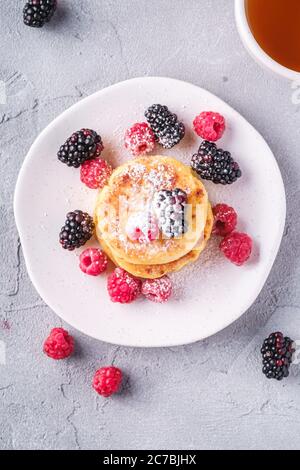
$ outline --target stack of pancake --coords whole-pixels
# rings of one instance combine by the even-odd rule
[[[143,278],[158,278],[169,273],[177,271],[186,265],[197,260],[199,256],[204,249],[211,234],[213,222],[213,216],[206,190],[202,183],[193,173],[191,168],[172,158],[163,156],[148,156],[134,159],[117,168],[113,173],[108,183],[99,193],[96,204],[95,215],[96,234],[103,249],[112,261],[118,266],[135,276]],[[153,240],[144,241],[131,239],[126,231],[127,223],[132,214],[151,214],[155,193],[161,190],[174,190],[176,187],[187,193],[187,202],[185,214],[188,230],[181,237],[165,238],[161,234]]]

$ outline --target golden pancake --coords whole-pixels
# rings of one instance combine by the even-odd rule
[[[114,256],[112,252],[102,239],[101,244],[103,249],[113,262],[113,263],[122,268],[131,274],[137,277],[152,279],[161,277],[169,273],[178,271],[186,265],[197,260],[204,249],[211,235],[213,224],[213,215],[210,203],[208,206],[208,215],[204,231],[204,238],[199,242],[195,248],[185,255],[177,260],[165,264],[151,265],[132,264]]]
[[[143,265],[163,265],[178,260],[194,249],[198,241],[203,235],[207,217],[208,205],[207,193],[201,181],[193,175],[191,168],[172,158],[163,156],[148,156],[132,160],[117,168],[113,173],[108,183],[99,194],[97,201],[95,213],[95,219],[97,236],[111,252],[113,257],[127,263]],[[179,188],[186,192],[188,197],[186,215],[188,230],[183,236],[176,238],[166,238],[160,237],[147,243],[131,240],[126,233],[126,225],[131,214],[144,213],[149,210],[155,193],[162,189],[174,189]]]

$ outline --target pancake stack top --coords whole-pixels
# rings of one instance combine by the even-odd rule
[[[132,160],[117,168],[113,173],[107,185],[99,193],[96,206],[95,217],[97,236],[103,248],[115,263],[128,271],[141,277],[159,277],[167,272],[178,270],[184,265],[198,257],[210,235],[212,218],[206,190],[200,180],[195,177],[190,167],[172,158],[163,156],[148,156]],[[184,193],[186,197],[184,204],[185,229],[182,235],[170,237],[166,236],[159,222],[157,211],[157,196],[160,192],[167,194],[178,194],[180,198]],[[136,223],[138,230],[142,230],[146,236],[140,237],[132,237],[132,232],[127,228]],[[143,229],[146,221],[147,229]]]

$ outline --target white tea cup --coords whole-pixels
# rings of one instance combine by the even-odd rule
[[[294,81],[300,80],[300,72],[290,69],[280,64],[270,57],[261,47],[256,40],[250,28],[247,16],[246,8],[246,4],[247,0],[235,0],[235,15],[237,27],[240,36],[245,47],[249,53],[258,63],[262,65],[266,68],[281,76]]]

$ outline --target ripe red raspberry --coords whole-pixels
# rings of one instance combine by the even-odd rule
[[[122,371],[116,367],[110,366],[112,367],[104,367],[97,370],[94,376],[92,384],[93,387],[97,393],[105,397],[108,397],[117,392],[121,384],[122,380]]]
[[[108,292],[112,301],[113,302],[126,303],[130,303],[136,299],[140,293],[141,289],[141,281],[133,277],[124,270],[120,268],[116,268],[113,273],[108,276],[107,285]]]
[[[151,152],[154,148],[155,142],[155,136],[151,128],[147,123],[143,122],[144,123],[137,123],[127,130],[125,134],[125,148],[129,150],[132,154],[132,155],[136,156]]]
[[[100,158],[96,158],[98,159],[88,160],[81,165],[80,174],[80,178],[83,183],[87,186],[92,189],[101,189],[107,184],[108,180],[111,175],[112,171],[112,167],[108,163],[108,162]]]
[[[68,332],[62,328],[55,328],[51,330],[50,334],[46,340],[44,344],[43,351],[50,357],[56,360],[63,359],[69,357],[72,353],[74,349],[74,340],[72,336],[70,336]]]
[[[106,270],[107,264],[108,262],[107,257],[103,251],[99,249],[95,248],[88,248],[81,253],[79,258],[80,262],[80,269],[86,274],[94,276],[98,276],[99,275]]]
[[[232,232],[232,233],[228,235],[224,238],[220,244],[220,249],[224,254],[230,261],[238,266],[243,265],[249,258],[251,254],[252,248],[252,240],[247,234],[243,233],[236,232]]]
[[[158,279],[149,279],[143,282],[142,287],[142,294],[149,300],[158,303],[163,303],[169,300],[172,292],[172,284],[170,279],[166,276]]]
[[[230,233],[236,228],[237,222],[237,214],[233,208],[225,204],[218,204],[213,208],[214,220],[213,233],[224,237]]]
[[[193,122],[194,129],[197,134],[202,138],[209,141],[214,142],[221,138],[225,130],[225,120],[223,116],[218,113],[213,112],[209,111],[210,112],[203,112],[196,117]]]

